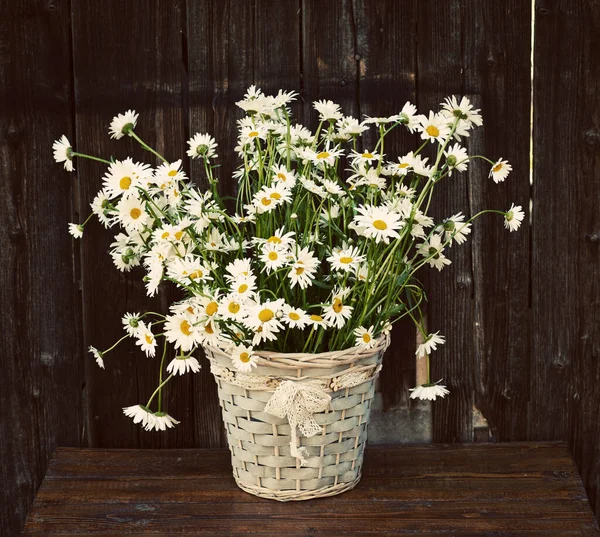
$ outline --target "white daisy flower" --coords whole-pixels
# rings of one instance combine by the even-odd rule
[[[321,186],[316,184],[315,182],[309,179],[304,176],[300,176],[299,180],[303,187],[310,192],[319,196],[322,198],[326,198],[327,194],[326,190]]]
[[[126,332],[129,336],[136,337],[140,328],[141,320],[140,313],[130,313],[126,312],[122,318],[123,327]]]
[[[292,188],[296,182],[296,178],[294,170],[288,170],[283,164],[278,166],[274,166],[272,170],[274,182],[280,182],[284,184],[288,188]]]
[[[90,204],[92,211],[96,216],[101,224],[106,228],[110,227],[112,224],[111,213],[109,207],[111,206],[108,195],[104,190],[100,190],[97,194],[94,199]]]
[[[309,249],[308,246],[302,249],[295,255],[291,269],[288,276],[291,281],[291,288],[293,288],[297,283],[301,289],[305,289],[311,285],[315,273],[319,265],[319,261]]]
[[[234,280],[240,276],[247,277],[252,275],[251,259],[247,258],[241,259],[236,259],[228,264],[225,268],[226,272],[225,278],[229,280]]]
[[[348,272],[352,271],[361,263],[365,260],[365,256],[360,254],[359,248],[350,246],[333,252],[326,260],[332,265],[332,269]]]
[[[190,157],[194,159],[199,158],[209,159],[218,157],[215,151],[217,147],[217,144],[214,138],[208,134],[197,133],[187,142],[189,147],[187,154]]]
[[[172,257],[167,263],[167,274],[172,278],[186,285],[190,285],[190,282],[195,283],[212,280],[209,269],[203,264],[200,257],[190,255],[185,257]]]
[[[155,171],[153,181],[161,190],[165,190],[170,187],[171,187],[178,181],[187,179],[186,175],[182,168],[182,161],[180,159],[172,163],[166,162],[157,167]]]
[[[459,103],[456,96],[447,97],[442,105],[443,110],[449,118],[455,119],[458,118],[467,123],[469,127],[473,124],[477,126],[481,126],[483,122],[479,109],[474,109],[468,98],[462,97]]]
[[[429,117],[422,115],[417,129],[421,132],[421,137],[423,140],[444,141],[449,135],[451,130],[447,123],[447,120],[445,116],[441,114],[436,114],[430,110]]]
[[[279,332],[284,328],[277,316],[277,312],[283,309],[285,303],[283,299],[279,299],[274,301],[268,301],[261,303],[257,303],[249,307],[247,317],[243,320],[243,324],[253,331],[258,332],[260,328],[265,334]]]
[[[147,357],[154,357],[157,344],[157,342],[151,330],[151,322],[146,326],[144,322],[140,320],[136,333],[137,340],[136,345],[140,346],[141,350],[145,352]]]
[[[259,258],[264,265],[267,273],[269,273],[280,268],[286,264],[287,260],[286,250],[277,244],[267,242],[263,246]]]
[[[492,167],[489,173],[489,177],[492,177],[495,183],[503,182],[512,170],[512,166],[507,161],[500,158]]]
[[[285,233],[285,229],[286,228],[282,227],[276,230],[275,230],[274,234],[267,239],[257,237],[253,239],[253,243],[259,245],[264,245],[268,243],[273,244],[280,248],[285,249],[290,249],[294,247],[295,243],[294,236],[295,238],[295,232],[289,232]]]
[[[145,228],[150,218],[145,210],[144,203],[136,196],[130,196],[126,197],[123,197],[116,206],[117,216],[124,228],[128,231],[139,231]]]
[[[197,359],[192,356],[186,355],[175,357],[166,367],[167,372],[174,375],[182,375],[188,372],[196,373],[200,371],[201,367]]]
[[[154,414],[150,410],[145,407],[141,405],[133,405],[135,406],[125,407],[123,409],[125,416],[132,418],[135,424],[141,423],[141,424],[145,429],[149,424],[154,422]]]
[[[424,342],[418,345],[416,352],[417,357],[420,358],[430,354],[432,351],[437,350],[437,345],[441,345],[445,343],[445,337],[440,335],[438,330],[438,332],[427,335]]]
[[[453,171],[462,172],[467,171],[468,161],[468,154],[466,149],[456,142],[454,145],[449,147],[444,153],[448,167],[448,176],[451,176]]]
[[[70,172],[74,171],[73,160],[73,152],[72,147],[69,141],[64,134],[60,139],[54,141],[52,148],[54,152],[54,160],[58,163],[64,162],[64,169]]]
[[[256,141],[262,139],[262,140],[266,139],[267,133],[268,131],[262,126],[246,126],[241,130],[239,138],[239,143],[243,146],[250,144],[254,145]]]
[[[122,161],[116,161],[111,163],[103,179],[103,188],[107,195],[112,199],[120,195],[127,195],[137,194],[137,187],[144,186],[151,177],[151,169],[149,165],[134,162],[130,157]]]
[[[84,226],[80,224],[74,223],[69,223],[68,225],[68,229],[69,233],[73,238],[78,239],[82,237],[83,235],[84,230]]]
[[[407,128],[412,134],[418,126],[419,122],[419,117],[416,106],[407,101],[398,115],[398,121]]]
[[[335,121],[339,120],[343,118],[343,114],[341,112],[340,106],[330,100],[322,100],[318,101],[314,101],[313,104],[314,109],[319,113],[319,121]]]
[[[389,162],[381,172],[387,175],[406,176],[412,166],[413,158],[413,152],[411,150],[407,155],[398,158],[398,162]]]
[[[336,126],[338,129],[338,136],[343,139],[347,139],[361,135],[364,131],[368,130],[368,127],[360,123],[358,119],[349,116],[347,117],[343,117],[336,122]]]
[[[336,182],[332,180],[328,179],[322,179],[321,182],[326,191],[330,194],[338,196],[345,196],[346,193],[342,187]]]
[[[433,234],[429,239],[420,245],[418,252],[420,254],[425,258],[431,267],[435,267],[440,271],[447,265],[451,264],[450,260],[443,255],[443,242],[441,234]]]
[[[448,218],[442,223],[442,227],[444,230],[444,242],[452,241],[458,244],[462,244],[467,241],[467,237],[471,232],[471,223],[464,223],[465,216],[460,211],[459,213]],[[452,242],[448,243],[451,247]]]
[[[428,166],[427,163],[429,159],[421,157],[421,155],[414,155],[412,162],[412,169],[413,173],[426,177],[431,177],[433,170],[432,166]]]
[[[180,313],[181,314],[167,316],[164,326],[165,336],[168,342],[173,343],[176,349],[180,348],[185,352],[192,350],[199,341],[198,332],[194,324],[194,320],[191,315]]]
[[[231,357],[232,364],[235,369],[242,372],[250,372],[253,367],[257,367],[256,358],[252,347],[241,345],[234,347]]]
[[[362,264],[357,266],[355,270],[355,275],[357,280],[361,282],[367,282],[369,274],[368,265],[365,263]]]
[[[411,399],[418,399],[422,400],[435,401],[437,397],[443,398],[451,392],[444,386],[438,383],[434,384],[424,384],[416,387],[409,390]]]
[[[353,221],[357,227],[357,233],[368,238],[374,238],[377,244],[382,240],[387,244],[390,238],[399,238],[398,230],[404,225],[400,220],[400,216],[383,206],[365,205],[360,205],[357,210],[359,214],[355,216]]]
[[[244,303],[245,301],[241,300],[238,296],[232,293],[224,297],[222,301],[221,315],[226,319],[240,321],[246,314]]]
[[[362,162],[371,164],[375,161],[379,161],[382,157],[382,155],[373,151],[366,150],[362,152],[359,152],[352,150],[350,156],[354,162]]]
[[[145,428],[146,431],[150,431],[154,429],[157,431],[164,431],[168,428],[173,428],[175,425],[181,423],[169,415],[163,412],[157,412],[153,414],[153,418],[147,422],[149,423]]]
[[[523,211],[521,206],[515,206],[513,202],[510,209],[506,212],[504,221],[504,225],[507,230],[508,228],[510,232],[518,230],[523,220],[525,215]]]
[[[356,337],[356,341],[355,339],[356,346],[364,348],[369,349],[375,346],[376,341],[374,337],[374,325],[367,328],[361,326],[352,331]]]
[[[394,115],[386,117],[373,117],[365,116],[363,123],[368,125],[370,124],[374,124],[378,126],[391,123],[396,123],[399,119],[399,115]]]
[[[344,303],[345,299],[350,291],[350,289],[341,289],[334,292],[331,298],[332,299],[331,304],[323,308],[323,316],[326,322],[331,326],[335,326],[339,329],[343,328],[353,311],[353,307],[349,306]]]
[[[320,327],[326,329],[330,326],[329,325],[325,319],[321,316],[316,314],[310,314],[308,320],[308,324],[314,328],[312,329],[316,329]]]
[[[316,152],[309,149],[306,150],[306,154],[307,160],[311,161],[314,164],[320,166],[326,165],[333,166],[338,158],[343,154],[342,150],[338,148],[331,148],[329,143],[327,143],[325,148],[322,149],[322,151]]]
[[[231,293],[243,301],[252,298],[256,292],[256,278],[254,275],[246,276],[240,275],[232,281],[230,285]]]
[[[309,323],[309,317],[305,311],[300,308],[295,308],[287,304],[285,304],[283,308],[283,315],[282,320],[291,328],[297,328],[303,330]]]
[[[133,110],[129,110],[123,114],[119,114],[113,118],[109,128],[109,133],[111,134],[111,138],[119,139],[126,135],[130,135],[131,131],[133,131],[136,126],[139,115]]]
[[[98,366],[103,369],[105,368],[102,352],[101,352],[93,346],[89,346],[88,350],[93,356]]]

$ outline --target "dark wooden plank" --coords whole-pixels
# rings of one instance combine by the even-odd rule
[[[486,208],[507,210],[513,202],[528,211],[530,192],[529,178],[530,164],[530,72],[531,4],[516,0],[500,4],[469,1],[465,2],[463,32],[464,92],[481,111],[484,123],[482,128],[474,130],[468,142],[470,154],[483,154],[493,160],[502,157],[512,164],[513,170],[504,183],[496,184],[488,177],[490,164],[480,159],[469,165],[468,197],[472,215]],[[527,218],[518,232],[510,233],[504,228],[501,216],[485,214],[473,227],[473,278],[468,290],[473,296],[474,324],[469,333],[474,349],[475,389],[475,404],[489,423],[491,440],[527,440],[527,424],[529,405],[530,352],[529,299],[530,270],[529,257],[530,232]]]
[[[435,382],[441,379],[451,392],[447,398],[435,402],[432,406],[432,428],[433,440],[437,442],[469,442],[473,439],[472,416],[473,397],[472,304],[472,284],[471,245],[467,243],[463,245],[455,245],[447,253],[453,264],[439,272],[434,268],[428,272],[422,271],[422,278],[428,282],[428,300],[427,310],[428,332],[439,332],[446,337],[446,343],[431,355],[431,380]],[[462,13],[460,0],[443,2],[427,1],[418,3],[417,104],[420,113],[427,114],[429,110],[437,111],[445,96],[462,94]],[[460,212],[470,214],[465,175],[455,173],[451,178],[441,181],[435,188],[430,213],[436,222]]]
[[[70,74],[69,5],[68,1],[34,2],[16,1],[0,3],[0,176],[0,245],[2,264],[0,272],[0,355],[2,386],[0,415],[0,535],[19,535],[29,506],[46,470],[46,465],[56,445],[79,445],[84,424],[81,409],[82,372],[79,363],[81,353],[77,271],[73,245],[67,232],[67,222],[73,221],[72,209],[76,195],[73,177],[53,161],[52,142],[63,134],[73,138],[71,107],[73,100]]]
[[[137,131],[144,140],[172,161],[185,156],[184,123],[182,82],[184,71],[181,35],[184,19],[181,3],[146,0],[124,4],[117,10],[95,3],[73,2],[73,37],[75,92],[77,111],[77,148],[83,152],[123,158],[127,156],[156,165],[158,160],[141,149],[133,139],[109,140],[107,128],[113,116],[130,108],[136,109],[140,114]],[[181,426],[162,434],[146,434],[122,414],[122,407],[145,402],[156,386],[158,378],[158,360],[148,360],[131,341],[105,358],[106,370],[99,370],[87,355],[90,418],[89,441],[91,445],[110,447],[127,446],[194,446],[193,385],[190,376],[182,377],[168,387],[165,400],[168,411],[182,422]],[[156,299],[147,299],[140,268],[124,275],[114,267],[107,251],[116,230],[106,231],[95,221],[86,230],[81,247],[82,257],[85,342],[101,349],[106,348],[123,335],[120,318],[125,312],[165,311],[169,304],[170,293],[163,293]],[[82,212],[87,215],[90,202],[99,189],[105,166],[97,163],[79,162]]]
[[[531,438],[546,439],[568,437],[596,512],[600,509],[599,477],[600,473],[600,429],[598,419],[600,393],[597,388],[600,377],[599,347],[600,333],[598,325],[600,296],[598,277],[600,222],[597,208],[600,197],[600,133],[598,120],[600,113],[600,2],[583,0],[550,2],[539,0],[536,4],[534,99],[534,176],[533,183],[532,262],[533,362],[530,394],[532,411],[529,434]]]

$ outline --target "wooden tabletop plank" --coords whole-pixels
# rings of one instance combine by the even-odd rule
[[[492,445],[426,446],[372,446],[367,449],[363,479],[354,490],[339,496],[304,502],[281,503],[254,497],[238,489],[231,475],[228,450],[106,450],[58,449],[37,496],[25,529],[24,536],[125,535],[283,535],[287,537],[327,535],[396,535],[404,533],[416,535],[505,536],[515,535],[600,536],[581,482],[565,445],[558,443],[517,443]]]

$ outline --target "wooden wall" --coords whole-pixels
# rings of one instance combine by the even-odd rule
[[[114,114],[134,107],[140,114],[140,133],[173,160],[183,155],[185,140],[196,131],[211,132],[220,143],[219,155],[231,154],[235,141],[236,102],[252,82],[267,90],[297,89],[302,97],[293,110],[302,121],[315,121],[310,102],[323,97],[340,103],[346,113],[375,115],[393,113],[409,99],[424,112],[450,94],[465,94],[481,109],[486,124],[467,141],[470,152],[508,158],[515,171],[500,187],[487,180],[487,165],[474,165],[441,191],[433,209],[434,216],[475,212],[484,207],[508,208],[511,201],[533,209],[520,232],[510,234],[493,218],[480,221],[468,246],[452,252],[453,266],[429,279],[428,325],[446,335],[448,342],[434,358],[433,377],[447,380],[453,395],[433,406],[431,426],[435,442],[568,439],[596,511],[600,514],[600,172],[600,2],[596,0],[535,0],[535,45],[532,55],[532,8],[530,0],[479,1],[473,0],[228,0],[137,0],[90,2],[79,0],[5,0],[0,7],[0,342],[0,535],[17,535],[55,446],[150,447],[196,447],[224,445],[214,383],[207,369],[177,383],[177,394],[168,396],[169,409],[184,423],[168,434],[144,434],[121,415],[121,406],[138,402],[155,384],[156,369],[130,347],[108,358],[105,372],[97,368],[85,350],[89,344],[105,347],[120,335],[119,315],[149,305],[138,276],[118,274],[106,253],[111,236],[95,223],[87,228],[84,241],[74,243],[66,233],[66,223],[86,214],[104,171],[100,164],[76,161],[77,174],[69,175],[52,162],[51,142],[64,132],[80,151],[145,158],[131,140],[109,141],[106,126]],[[385,405],[410,407],[406,389],[415,384],[414,335],[408,325],[395,329],[394,348],[387,354],[381,394]],[[385,145],[390,155],[411,149],[416,141],[404,133]],[[221,160],[220,183],[231,192],[233,161]],[[165,309],[171,297],[165,291],[152,306]],[[482,433],[474,418],[481,415],[488,421]],[[533,182],[530,178],[530,137],[533,141]],[[196,166],[185,162],[193,176]]]

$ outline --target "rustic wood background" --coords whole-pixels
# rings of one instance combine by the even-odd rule
[[[196,131],[213,132],[220,144],[219,155],[230,154],[235,141],[236,102],[252,82],[266,90],[297,89],[302,97],[293,110],[301,120],[314,121],[311,100],[331,98],[353,115],[388,115],[410,99],[424,112],[450,94],[465,94],[481,109],[486,123],[467,141],[470,151],[509,159],[515,172],[499,187],[486,178],[487,165],[471,164],[468,176],[449,182],[435,203],[434,216],[474,212],[483,207],[507,208],[512,201],[534,210],[519,233],[507,233],[497,218],[481,219],[468,246],[452,250],[453,266],[430,279],[429,324],[449,339],[433,360],[433,377],[447,380],[453,395],[432,407],[432,440],[438,442],[568,439],[596,513],[600,513],[600,211],[600,0],[533,0],[478,1],[474,0],[298,0],[288,1],[248,0],[137,0],[94,2],[71,0],[5,0],[0,3],[0,323],[0,535],[17,535],[55,446],[136,447],[212,447],[224,445],[215,387],[207,369],[177,383],[177,397],[168,396],[169,408],[184,424],[167,434],[144,434],[121,415],[121,405],[138,403],[155,385],[156,368],[129,348],[108,360],[106,372],[98,369],[85,350],[90,343],[103,348],[120,335],[119,315],[148,305],[139,276],[118,274],[106,253],[111,236],[95,224],[88,227],[83,242],[70,241],[65,224],[88,214],[88,205],[101,183],[102,165],[77,160],[77,175],[69,175],[52,162],[51,142],[64,132],[80,151],[146,158],[131,140],[109,141],[106,128],[112,116],[131,107],[139,111],[142,136],[174,159],[184,154],[185,140]],[[395,329],[394,347],[387,355],[382,387],[383,405],[410,408],[406,388],[415,384],[414,337],[409,325]],[[414,148],[415,139],[403,133],[385,145],[389,155]],[[220,177],[224,189],[231,190],[233,161],[224,160]],[[163,292],[154,308],[168,306],[169,295]],[[533,141],[533,183],[530,179],[530,137]]]

